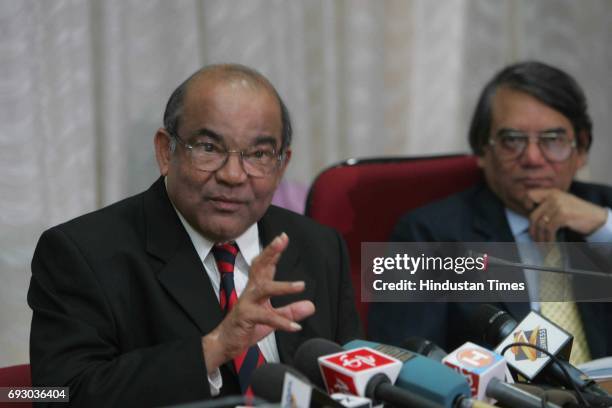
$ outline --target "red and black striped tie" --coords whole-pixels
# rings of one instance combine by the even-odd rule
[[[221,277],[219,300],[222,311],[226,314],[232,309],[237,302],[237,293],[234,284],[234,265],[236,256],[239,250],[235,242],[227,242],[229,243],[216,244],[212,249]],[[264,364],[265,360],[257,344],[255,344],[233,359],[234,366],[239,378],[240,386],[243,394],[247,396],[253,395],[250,385],[251,373],[258,367]]]

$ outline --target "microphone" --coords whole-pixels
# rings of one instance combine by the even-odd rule
[[[371,408],[371,401],[364,398],[356,399],[356,397],[339,394],[335,398],[331,397],[317,387],[313,386],[305,376],[293,368],[284,364],[278,363],[267,363],[257,368],[253,373],[251,382],[251,386],[255,395],[272,403],[279,403],[283,406],[289,406],[323,408],[323,407],[338,408],[346,407],[361,408]]]
[[[339,351],[337,344],[329,340],[321,338],[312,338],[301,344],[296,351],[294,358],[294,366],[301,372],[315,385],[320,388],[325,388],[325,384],[319,367],[318,360],[319,357],[325,355],[335,353]]]
[[[520,402],[523,403],[524,398],[532,399],[526,396],[520,394],[524,394],[516,384],[512,385],[504,383],[498,384],[499,380],[505,379],[502,372],[496,378],[491,378],[492,384],[482,389],[486,391],[487,387],[491,387],[490,393],[498,397],[493,397],[500,401],[512,404]],[[435,359],[441,361],[447,358],[447,352],[434,343],[428,340],[418,337],[413,337],[404,342],[415,351],[419,349],[427,352],[426,357]],[[459,372],[463,374],[468,378],[468,382],[473,386],[474,383],[479,384],[478,375],[475,379],[467,375],[470,373],[457,368],[457,365],[449,364]],[[535,396],[540,398],[527,403],[531,404],[536,403],[541,405],[541,396],[537,394]],[[486,353],[491,353],[490,350],[484,349]],[[479,391],[472,388],[473,393]],[[502,360],[502,356],[498,355]],[[547,393],[547,397],[551,396]]]
[[[394,406],[404,407],[437,408],[442,406],[410,391],[393,386],[390,381],[397,377],[401,368],[401,361],[369,348],[363,347],[347,351],[335,343],[324,339],[312,339],[303,343],[296,352],[295,366],[304,373],[315,383],[324,382],[329,393],[339,390],[346,391]]]
[[[479,254],[479,256],[486,256],[487,260],[487,265],[490,266],[510,268],[517,268],[522,270],[526,269],[531,270],[537,270],[547,272],[554,272],[573,275],[582,276],[602,277],[610,279],[612,278],[612,274],[600,271],[578,269],[567,267],[557,267],[537,265],[514,262],[504,259],[495,257],[488,254]]]
[[[366,388],[370,386],[370,382],[375,379],[379,379],[380,383],[394,383],[398,375],[401,368],[401,363],[397,360],[376,352],[372,349],[368,348],[359,348],[348,352],[342,349],[338,352],[333,354],[321,357],[318,360],[322,375],[327,389],[329,393],[340,392],[349,393],[357,395],[366,395]]]
[[[488,350],[471,342],[467,342],[449,354],[443,359],[443,363],[465,376],[470,384],[472,395],[479,400],[496,400],[505,405],[518,406],[526,408],[539,408],[543,407],[560,408],[557,404],[544,403],[541,399],[504,382],[506,367],[506,361],[501,355]]]
[[[469,398],[471,395],[470,388],[464,377],[444,365],[415,353],[401,348],[363,340],[354,340],[344,345],[344,349],[352,349],[362,347],[369,347],[396,358],[402,362],[402,367],[394,386],[407,390],[428,400],[449,408],[456,406],[459,397]],[[443,357],[447,354],[442,349]]]
[[[471,320],[471,328],[474,333],[482,334],[478,336],[483,343],[491,347],[495,347],[511,334],[518,324],[511,315],[490,304],[482,304],[478,306]]]
[[[477,310],[474,329],[488,337],[487,342],[498,344],[495,351],[500,352],[508,345],[517,342],[522,342],[537,345],[556,356],[563,353],[568,357],[571,350],[567,347],[573,337],[536,312],[530,312],[519,324],[507,313],[491,305],[481,305]],[[512,353],[505,358],[509,365],[517,372],[530,381],[542,382],[574,389],[578,392],[578,396],[600,402],[603,397],[612,405],[612,400],[607,392],[580,370],[562,358],[557,358],[554,364],[549,356],[524,346],[512,347]],[[590,398],[581,394],[580,391],[588,391],[594,398]]]
[[[557,388],[546,389],[532,384],[524,384],[516,383],[515,387],[530,393],[540,398],[546,397],[550,402],[555,403],[565,408],[579,407],[578,401],[574,395],[569,391]]]
[[[412,336],[403,341],[403,347],[407,350],[412,351],[430,359],[441,362],[447,354],[443,349],[439,347],[433,342],[424,338],[416,336]]]

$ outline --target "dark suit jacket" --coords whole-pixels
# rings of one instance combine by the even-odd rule
[[[31,359],[33,383],[38,386],[69,386],[71,401],[81,406],[153,406],[210,398],[201,339],[222,321],[222,312],[207,275],[188,235],[176,215],[160,178],[148,191],[43,232],[34,254],[28,301],[33,310],[31,337]],[[300,299],[310,299],[316,306],[316,314],[302,322],[303,330],[297,333],[276,332],[278,350],[282,362],[291,363],[296,348],[307,338],[322,337],[342,343],[361,335],[348,268],[348,260],[344,242],[335,231],[289,211],[271,206],[259,222],[260,239],[264,246],[284,230],[291,240],[277,267],[276,280],[305,280],[305,293],[271,299],[275,307]],[[224,384],[221,395],[240,394],[235,374],[229,362],[221,368]]]
[[[507,220],[503,204],[484,183],[437,202],[410,212],[402,217],[392,233],[391,241],[406,242],[512,242],[514,238]],[[381,342],[401,345],[409,336],[420,336],[432,341],[449,352],[469,340],[482,343],[469,323],[478,304],[472,303],[381,303],[371,305],[369,312],[368,334],[371,338]],[[612,354],[612,303],[588,303],[577,303],[593,359]],[[599,205],[612,207],[612,188],[600,185],[575,182],[570,186],[570,192],[581,198]],[[529,312],[529,303],[508,302],[495,305],[508,311],[519,321]],[[580,241],[584,238],[568,230],[565,235],[568,241]]]

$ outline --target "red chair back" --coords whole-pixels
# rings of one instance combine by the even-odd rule
[[[361,303],[360,268],[360,250],[361,242],[381,242],[388,241],[392,230],[399,218],[406,212],[465,189],[483,178],[474,156],[462,155],[445,156],[406,158],[388,158],[357,160],[353,159],[327,169],[320,173],[311,186],[307,200],[305,213],[322,224],[335,228],[344,238],[347,243],[350,258],[352,279],[357,299],[357,306],[366,330],[367,318],[367,303]]]
[[[32,387],[30,364],[23,364],[21,365],[17,365],[0,368],[0,387]],[[32,403],[28,402],[19,403],[7,402],[0,402],[0,408],[32,408]]]

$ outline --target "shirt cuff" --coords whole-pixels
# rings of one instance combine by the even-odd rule
[[[210,391],[212,397],[218,396],[220,394],[220,390],[223,384],[222,379],[222,377],[219,369],[218,368],[213,371],[213,372],[208,374],[208,380]]]
[[[610,208],[606,208],[607,212],[607,217],[606,221],[603,226],[596,230],[592,233],[586,237],[586,241],[592,243],[600,242],[607,243],[612,242],[612,211]]]

